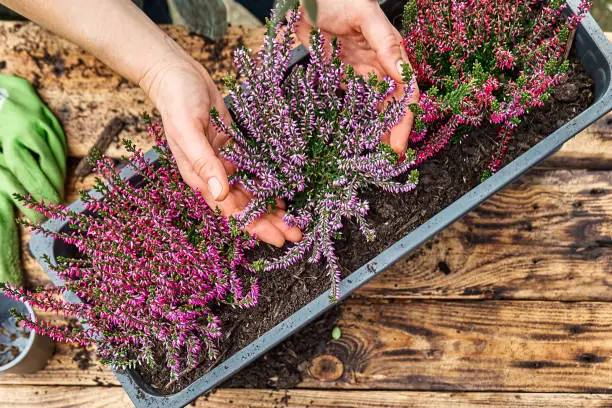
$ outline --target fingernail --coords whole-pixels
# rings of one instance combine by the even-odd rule
[[[402,164],[405,161],[406,157],[406,153],[402,153],[399,155],[398,164]]]
[[[214,177],[213,177],[208,180],[208,186],[210,193],[216,201],[218,199],[222,191],[222,186],[218,179]]]

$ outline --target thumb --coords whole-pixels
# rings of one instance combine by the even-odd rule
[[[371,48],[375,51],[378,60],[385,72],[389,76],[399,83],[403,83],[403,65],[410,63],[402,47],[402,38],[400,34],[389,21],[380,7],[377,2],[371,2],[373,10],[367,10],[359,21],[361,32]]]
[[[202,181],[210,196],[216,201],[223,201],[227,196],[229,192],[228,176],[223,163],[214,153],[210,147],[210,152],[207,152],[192,161],[191,166],[194,172]]]
[[[229,192],[228,179],[224,164],[217,155],[204,131],[197,121],[180,120],[178,121],[165,121],[165,125],[168,130],[168,140],[182,174],[188,184],[198,189],[204,195],[218,201],[224,200]]]

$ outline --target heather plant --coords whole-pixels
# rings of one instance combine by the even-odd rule
[[[401,182],[394,179],[407,173],[414,165],[414,154],[410,151],[402,158],[380,140],[402,117],[407,109],[412,90],[406,85],[405,96],[397,100],[389,98],[398,85],[390,78],[378,79],[373,73],[367,77],[356,75],[352,67],[346,65],[339,59],[340,45],[334,40],[329,55],[324,52],[324,39],[319,31],[313,31],[311,38],[311,54],[309,62],[288,72],[293,42],[291,33],[298,17],[298,13],[289,13],[287,28],[275,27],[253,60],[245,48],[235,52],[235,63],[242,81],[239,87],[234,77],[227,80],[236,123],[228,127],[220,120],[216,111],[212,111],[213,124],[233,141],[221,151],[223,156],[237,167],[237,172],[230,180],[232,184],[240,184],[255,197],[238,217],[240,225],[245,226],[275,205],[277,197],[283,199],[289,204],[284,221],[289,225],[299,227],[304,233],[302,241],[291,247],[279,258],[265,261],[264,269],[268,271],[285,268],[303,259],[315,264],[325,258],[331,281],[331,299],[337,299],[339,292],[340,269],[334,249],[334,240],[340,238],[344,219],[354,220],[368,240],[375,239],[375,233],[366,220],[369,208],[368,202],[360,196],[366,188],[376,188],[395,193],[409,192],[415,188],[419,174],[414,170]],[[412,83],[409,67],[405,67],[405,83]]]
[[[95,188],[98,193],[80,193],[87,212],[77,213],[64,206],[35,201],[29,197],[22,197],[26,205],[52,219],[68,220],[71,231],[55,233],[30,225],[33,229],[73,245],[78,249],[80,256],[76,258],[58,258],[56,265],[46,260],[52,270],[65,282],[65,286],[39,289],[34,292],[8,285],[1,288],[8,295],[43,310],[56,312],[83,321],[82,331],[46,321],[33,321],[24,316],[18,316],[26,327],[59,341],[76,342],[84,345],[95,341],[102,362],[117,368],[129,368],[141,363],[154,366],[154,351],[162,350],[173,377],[198,364],[203,359],[217,357],[216,342],[221,335],[221,321],[215,313],[222,305],[244,308],[257,304],[259,287],[255,275],[257,265],[248,263],[244,252],[254,247],[255,240],[239,230],[232,220],[227,221],[220,213],[209,208],[202,197],[183,182],[175,162],[162,138],[160,125],[153,125],[149,131],[157,137],[158,167],[152,164],[129,141],[124,144],[131,153],[130,166],[137,170],[146,183],[138,188],[121,179],[111,159],[96,156],[95,165],[100,176],[107,179],[106,184],[100,177]],[[69,292],[76,294],[83,303],[69,303],[62,297]]]
[[[483,179],[499,169],[515,128],[520,124],[522,116],[534,108],[541,107],[548,98],[552,89],[565,78],[568,65],[566,48],[570,36],[590,7],[589,1],[582,1],[575,14],[565,17],[568,6],[563,0],[523,0],[509,1],[483,0],[411,0],[406,4],[404,15],[405,48],[414,69],[422,95],[419,103],[412,108],[417,115],[411,139],[417,150],[416,161],[420,163],[443,148],[452,140],[459,141],[471,129],[488,122],[498,126],[496,146]]]

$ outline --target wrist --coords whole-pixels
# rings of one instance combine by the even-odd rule
[[[139,85],[158,108],[163,101],[161,95],[163,92],[163,84],[166,78],[171,72],[190,71],[194,70],[194,62],[191,57],[172,40],[168,38],[168,47],[159,53],[158,57],[154,59],[144,68],[137,81]]]

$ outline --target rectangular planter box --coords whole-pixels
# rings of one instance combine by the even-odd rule
[[[341,295],[340,302],[354,291],[395,263],[524,173],[529,169],[555,152],[567,141],[612,109],[612,47],[597,24],[590,15],[579,25],[575,41],[576,49],[587,72],[595,82],[595,101],[593,105],[506,166],[493,176],[464,195],[418,228],[401,239],[340,282]],[[136,372],[115,372],[116,376],[138,408],[168,408],[181,407],[214,388],[335,305],[330,302],[326,291],[259,338],[181,391],[172,395],[162,396],[142,381]],[[61,281],[48,267],[42,259],[45,254],[54,262],[57,256],[65,254],[68,249],[64,243],[35,233],[30,242],[31,250],[55,285],[62,285]],[[66,228],[66,222],[51,220],[43,225],[47,230],[56,231]],[[383,6],[390,16],[397,16],[399,1],[386,1]],[[294,65],[308,57],[306,51],[301,47],[294,51]],[[132,181],[137,177],[132,170],[124,168],[121,176]],[[69,207],[78,212],[85,210],[82,203],[78,200]],[[146,157],[155,160],[156,153],[150,150]],[[575,0],[569,0],[569,4],[575,10]],[[80,301],[75,297],[69,297],[70,301]]]

